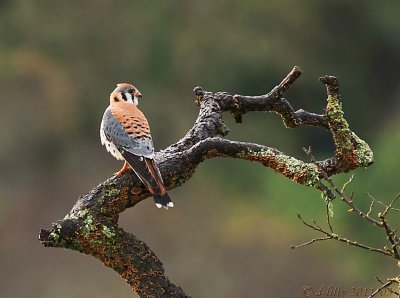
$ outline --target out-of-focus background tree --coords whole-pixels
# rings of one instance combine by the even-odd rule
[[[309,1],[216,0],[190,1],[44,1],[4,0],[0,2],[0,172],[0,297],[24,297],[131,297],[130,289],[115,273],[94,259],[71,251],[42,248],[37,239],[39,229],[64,216],[79,196],[113,174],[121,166],[99,144],[99,125],[111,91],[117,82],[133,82],[145,96],[140,105],[148,117],[156,147],[161,149],[182,137],[191,126],[197,114],[192,88],[199,85],[208,90],[254,95],[268,92],[295,65],[301,66],[305,74],[286,95],[294,107],[319,112],[324,108],[326,94],[316,77],[330,73],[339,77],[346,116],[353,130],[370,143],[374,150],[376,163],[367,170],[356,170],[357,203],[367,206],[366,190],[383,200],[389,200],[399,191],[400,99],[400,4],[399,0]],[[389,260],[331,242],[293,251],[289,247],[314,235],[297,221],[296,212],[306,217],[324,221],[324,203],[318,192],[296,184],[258,165],[231,159],[213,159],[201,165],[192,179],[181,187],[170,192],[177,207],[169,211],[157,210],[150,198],[122,214],[121,225],[149,244],[165,264],[168,275],[188,293],[196,297],[298,297],[302,286],[343,285],[347,288],[376,286],[373,277],[394,275],[396,268]],[[226,119],[232,130],[229,138],[271,145],[296,157],[307,159],[300,148],[310,145],[319,158],[333,155],[331,139],[327,132],[314,128],[285,129],[277,115],[251,112],[245,116],[243,125],[235,124],[227,114]],[[380,236],[336,203],[334,224],[345,236],[381,244]],[[346,181],[348,174],[335,179],[339,183]]]

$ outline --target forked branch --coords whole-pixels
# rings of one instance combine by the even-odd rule
[[[214,93],[205,91],[200,87],[195,88],[196,101],[200,108],[199,114],[193,126],[181,140],[156,154],[156,159],[167,188],[172,189],[180,186],[193,176],[196,168],[202,161],[215,157],[227,157],[238,158],[256,162],[277,172],[298,183],[325,191],[322,181],[321,169],[329,176],[362,167],[368,167],[373,161],[373,154],[368,145],[350,130],[343,114],[341,101],[338,91],[338,81],[334,77],[326,76],[319,79],[326,85],[328,95],[326,111],[320,115],[302,110],[295,111],[283,96],[289,88],[299,77],[301,73],[299,68],[295,67],[280,83],[265,95],[255,96],[231,95],[225,92]],[[161,262],[145,243],[118,227],[118,218],[120,213],[150,196],[147,190],[133,173],[127,173],[119,177],[111,177],[79,199],[65,218],[55,222],[50,230],[40,230],[39,239],[44,246],[73,249],[96,257],[104,264],[119,273],[141,297],[188,297],[181,288],[171,283],[165,273]],[[229,131],[222,118],[223,112],[230,112],[237,122],[241,122],[244,114],[253,111],[275,112],[281,116],[286,127],[294,128],[303,125],[310,125],[324,128],[331,132],[336,148],[335,153],[331,158],[315,163],[302,161],[284,154],[278,150],[264,145],[229,140],[224,138]]]

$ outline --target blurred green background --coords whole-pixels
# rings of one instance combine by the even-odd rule
[[[0,143],[0,297],[132,297],[129,286],[112,271],[93,258],[71,251],[41,247],[37,238],[38,232],[66,214],[78,198],[116,171],[121,165],[100,146],[99,126],[110,93],[118,82],[132,82],[145,95],[141,105],[150,123],[156,148],[161,149],[178,140],[191,127],[198,112],[191,89],[199,85],[207,90],[253,95],[265,94],[286,75],[295,64],[305,72],[285,96],[295,108],[322,113],[327,95],[316,77],[327,74],[339,77],[346,116],[353,130],[374,148],[376,163],[368,169],[357,170],[353,188],[356,192],[356,203],[368,209],[367,191],[387,202],[399,191],[400,105],[400,83],[398,72],[400,65],[400,4],[399,0],[307,1],[218,0],[188,1],[51,1],[1,0],[0,5]],[[168,211],[158,210],[150,199],[123,213],[119,223],[148,244],[161,259],[170,278],[193,297],[302,297],[300,290],[305,284],[317,289],[323,285],[344,285],[348,291],[353,287],[376,287],[375,276],[383,278],[399,273],[392,260],[331,242],[292,251],[289,247],[317,236],[298,222],[296,214],[325,223],[324,203],[317,191],[298,185],[257,164],[231,159],[213,159],[201,164],[193,178],[181,187],[170,192],[176,207]],[[305,160],[302,148],[311,144],[318,159],[333,156],[331,136],[322,129],[302,127],[294,130],[285,129],[277,114],[249,113],[244,116],[243,124],[235,124],[229,114],[224,117],[232,130],[228,138],[265,144]],[[346,212],[346,208],[335,201],[334,227],[341,235],[376,245],[383,245],[384,235]],[[340,184],[349,178],[349,173],[334,179]]]

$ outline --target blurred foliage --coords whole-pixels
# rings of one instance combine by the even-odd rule
[[[192,88],[199,85],[208,90],[252,95],[265,93],[278,83],[295,64],[303,68],[304,74],[286,95],[292,106],[320,113],[325,105],[325,90],[316,77],[327,74],[339,76],[345,112],[353,130],[370,143],[375,153],[376,164],[366,170],[357,170],[353,187],[361,204],[368,208],[367,191],[388,202],[399,190],[398,180],[400,135],[399,119],[400,115],[398,70],[400,63],[400,4],[399,0],[309,1],[216,0],[212,1],[50,1],[2,0],[0,4],[0,111],[1,115],[0,178],[0,291],[4,297],[131,297],[130,289],[115,275],[90,258],[66,251],[41,248],[36,238],[39,229],[64,216],[78,197],[112,174],[120,166],[99,144],[99,122],[108,103],[108,95],[117,82],[133,82],[145,96],[140,105],[149,118],[156,147],[162,148],[181,138],[191,126],[197,114]],[[150,245],[164,262],[171,278],[195,297],[267,297],[296,297],[303,285],[318,287],[323,284],[338,283],[347,286],[374,286],[373,275],[387,276],[395,269],[394,264],[380,258],[332,243],[294,251],[287,248],[312,236],[296,219],[296,213],[324,222],[324,204],[318,192],[293,183],[258,165],[231,159],[210,160],[200,166],[192,180],[170,193],[176,203],[174,210],[160,213],[149,199],[121,216],[123,225]],[[307,159],[300,148],[311,145],[318,158],[332,156],[333,148],[329,134],[317,128],[285,129],[275,114],[251,113],[244,116],[244,124],[237,125],[226,114],[226,120],[232,130],[228,138],[257,142],[275,147],[298,158]],[[382,238],[335,203],[335,226],[347,236],[380,242]],[[350,175],[343,175],[334,179],[342,184]]]

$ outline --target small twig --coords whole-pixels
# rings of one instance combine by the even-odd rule
[[[399,246],[400,242],[400,238],[399,240],[397,240],[393,246]],[[397,227],[394,231],[395,233],[397,231]]]
[[[324,195],[326,195],[326,196],[329,201],[333,201],[335,198],[335,196],[331,190],[332,189],[330,189],[325,185],[321,182],[319,182],[318,188],[321,190]]]
[[[277,87],[278,87],[277,92],[279,97],[282,97],[283,95],[289,88],[301,75],[301,70],[298,66],[294,66],[293,68],[288,74],[280,83]]]
[[[395,291],[390,288],[391,285],[396,282],[392,279],[388,279],[388,282],[385,283],[377,277],[374,278],[377,280],[380,284],[381,282],[381,287],[380,287],[373,292],[368,298],[371,298],[375,296],[381,291],[386,288],[388,291],[396,295],[400,296],[400,293],[399,293]]]
[[[334,232],[333,229],[330,218],[329,209],[329,204],[333,204],[331,202],[327,202],[326,205],[326,209],[327,223],[329,228],[332,233]]]
[[[324,229],[314,220],[312,220],[313,223],[319,230],[320,231]]]
[[[334,182],[321,167],[316,161],[316,160],[311,151],[311,148],[308,149],[304,149],[304,150],[309,157],[312,162],[317,166],[321,173],[324,179],[328,182],[330,186],[335,192],[335,193],[339,195],[341,200],[347,204],[350,208],[351,212],[354,212],[360,216],[364,219],[377,226],[382,226],[382,223],[373,218],[366,214],[357,207],[354,203],[352,199],[347,198],[347,196],[340,190],[338,188]]]
[[[372,211],[375,201],[372,200],[368,211],[367,214],[367,216],[370,216],[370,214]]]
[[[393,250],[391,251],[393,252],[392,254],[395,259],[400,260],[399,252],[398,252],[396,243],[398,242],[398,238],[396,234],[395,233],[396,230],[392,230],[388,224],[387,225],[386,217],[381,214],[379,214],[379,218],[381,219],[382,223],[387,235],[387,237],[392,245]]]
[[[397,200],[398,198],[399,200],[400,194],[400,193],[396,195],[396,196],[390,203],[386,208],[382,214],[383,217],[387,216],[386,215],[389,211],[390,210],[391,210],[393,205]]]
[[[392,256],[392,253],[382,249],[371,247],[367,245],[354,241],[348,239],[340,236],[334,233],[329,232],[320,227],[313,219],[313,225],[307,223],[298,213],[298,217],[302,223],[308,227],[325,235],[331,239],[334,239],[340,242],[346,243],[346,244],[368,250],[369,251],[373,251],[384,255],[391,256]]]
[[[354,178],[354,174],[352,174],[348,181],[345,183],[344,184],[341,190],[342,193],[344,193],[348,185],[352,182]]]
[[[387,205],[383,203],[384,202],[378,200],[372,196],[368,191],[367,194],[371,200],[381,205],[386,208],[387,208]],[[391,208],[390,210],[396,211],[400,211],[400,209],[392,207]]]
[[[306,222],[304,220],[299,213],[298,215],[297,213],[297,216],[302,223],[310,228],[311,228],[317,231],[321,231],[319,229],[310,224],[309,224]]]
[[[316,238],[298,245],[293,245],[292,244],[291,249],[295,249],[300,248],[305,246],[310,245],[316,242],[321,241],[333,239],[331,237],[327,236],[326,237]]]

